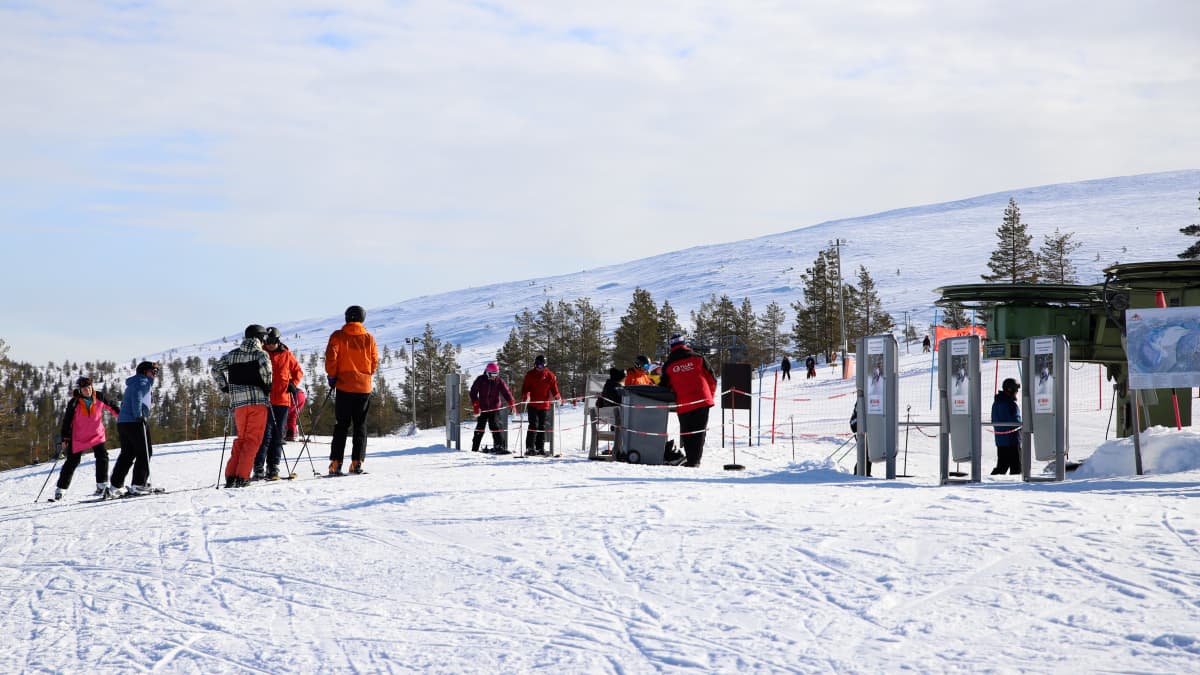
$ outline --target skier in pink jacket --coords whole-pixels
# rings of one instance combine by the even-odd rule
[[[108,455],[106,447],[106,433],[103,420],[103,413],[106,409],[113,416],[119,415],[119,409],[102,395],[95,391],[92,380],[85,376],[78,379],[64,415],[61,428],[62,449],[66,456],[51,502],[60,500],[68,489],[75,470],[80,463],[83,453],[92,452],[95,457],[96,490],[94,494],[98,497],[110,497],[111,491],[108,480]]]

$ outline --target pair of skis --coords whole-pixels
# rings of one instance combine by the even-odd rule
[[[136,499],[142,497],[166,494],[168,492],[163,488],[153,488],[147,492],[131,492],[127,491],[119,495],[94,497],[90,499],[81,500],[80,503],[95,503]]]

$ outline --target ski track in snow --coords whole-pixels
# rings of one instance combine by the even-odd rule
[[[722,471],[732,455],[714,426],[700,470],[589,462],[568,435],[562,458],[532,460],[439,449],[442,431],[369,440],[369,475],[333,481],[302,478],[238,490],[213,489],[221,439],[165,446],[154,457],[155,482],[173,491],[146,498],[86,504],[82,477],[61,504],[29,503],[45,478],[46,466],[0,472],[0,587],[11,602],[0,613],[0,651],[10,672],[170,672],[200,673],[353,672],[683,672],[1080,671],[1195,672],[1200,661],[1200,534],[1195,524],[1200,472],[1072,480],[1064,484],[1023,484],[1012,477],[985,477],[981,485],[936,486],[937,440],[913,434],[906,462],[911,478],[888,481],[855,477],[828,458],[842,440],[831,434],[792,443],[736,448],[745,472]],[[1101,442],[1107,410],[1072,414],[1074,448]],[[578,423],[579,411],[567,409],[563,423]]]

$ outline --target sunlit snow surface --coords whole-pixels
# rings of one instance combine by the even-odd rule
[[[983,484],[938,487],[936,428],[905,434],[904,478],[891,481],[850,476],[852,457],[841,457],[845,419],[827,429],[804,412],[846,388],[823,370],[817,380],[784,382],[777,396],[800,400],[778,424],[776,441],[747,447],[743,429],[735,453],[745,471],[725,471],[735,449],[730,437],[722,450],[719,416],[714,414],[703,465],[698,469],[589,462],[581,446],[581,412],[567,407],[560,418],[563,458],[549,459],[492,456],[444,448],[442,429],[370,440],[366,476],[315,480],[329,447],[322,437],[298,463],[299,480],[217,491],[222,438],[157,447],[152,480],[170,494],[98,504],[80,504],[92,488],[91,459],[82,464],[64,503],[32,503],[50,468],[45,465],[0,473],[0,580],[7,603],[0,615],[0,651],[6,672],[305,672],[565,672],[630,673],[679,672],[1195,672],[1200,656],[1200,434],[1155,427],[1141,439],[1147,475],[1132,475],[1132,443],[1105,439],[1110,410],[1071,408],[1072,459],[1086,461],[1064,484],[1022,484],[1018,477],[986,475],[995,455],[986,447]],[[910,414],[927,420],[928,355],[901,358]],[[294,461],[302,446],[292,442],[286,452]]]

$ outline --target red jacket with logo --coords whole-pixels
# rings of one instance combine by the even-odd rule
[[[702,356],[683,345],[679,345],[673,348],[662,367],[659,385],[673,390],[676,395],[677,408],[675,412],[684,413],[703,407],[712,407],[717,386],[715,375]]]

